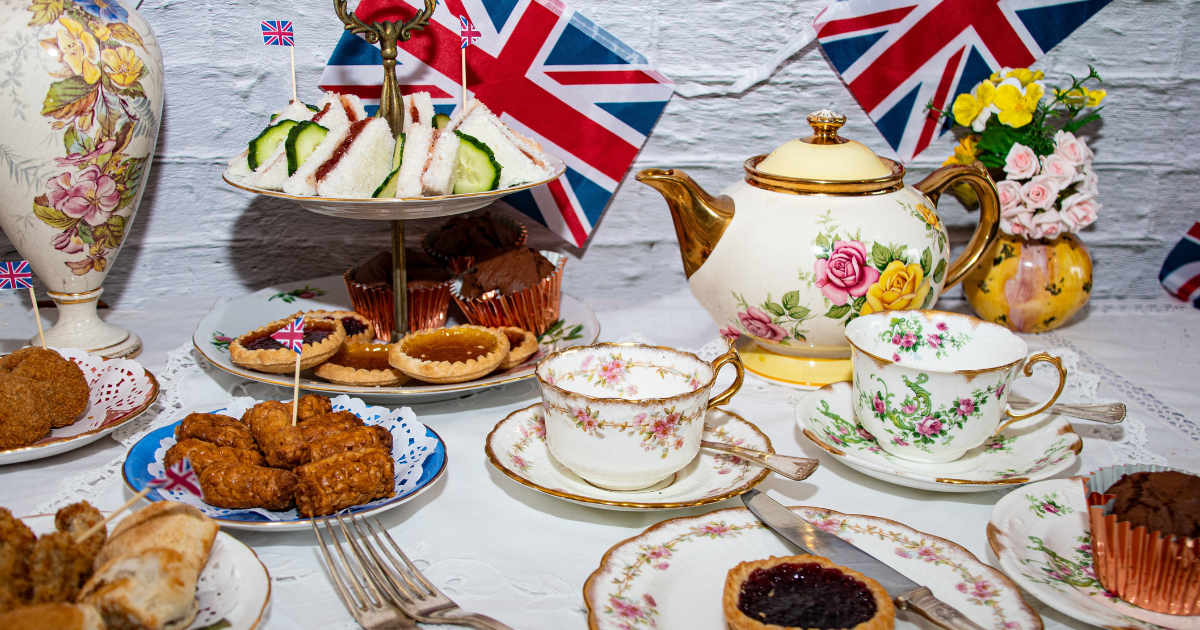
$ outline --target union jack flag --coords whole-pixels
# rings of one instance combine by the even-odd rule
[[[27,288],[32,288],[32,274],[29,267],[29,263],[23,259],[17,262],[6,262],[0,263],[0,290],[9,290]]]
[[[459,102],[461,88],[459,15],[467,17],[481,33],[468,60],[469,90],[513,129],[540,142],[546,151],[565,160],[566,174],[550,184],[508,195],[500,202],[521,211],[575,245],[582,248],[666,105],[674,86],[641,55],[559,0],[446,0],[438,5],[428,26],[400,45],[397,71],[403,93],[430,92],[438,113],[451,113]],[[383,78],[379,48],[350,33],[343,33],[320,80],[321,89],[357,95],[377,107]],[[355,14],[365,21],[404,19],[413,15],[419,0],[361,0]]]
[[[1200,222],[1196,222],[1168,255],[1159,274],[1159,280],[1166,289],[1180,299],[1192,302],[1195,307],[1200,308]]]
[[[814,20],[813,26],[824,51],[838,73],[901,160],[907,162],[929,146],[934,137],[948,131],[949,124],[939,127],[937,115],[926,111],[926,104],[948,111],[958,93],[966,93],[1001,67],[1028,67],[1111,1],[1107,0],[841,0],[830,3]]]
[[[265,45],[288,46],[294,46],[294,40],[293,25],[291,21],[262,21],[261,28]]]
[[[481,37],[481,33],[476,29],[474,25],[470,23],[466,17],[460,15],[459,18],[461,25],[460,30],[461,44],[461,48],[464,49],[473,44]]]
[[[277,341],[285,347],[299,354],[302,353],[304,330],[304,319],[300,317],[292,321],[276,332],[271,334],[271,338]]]
[[[193,469],[189,458],[185,458],[165,470],[162,477],[156,477],[150,480],[147,485],[162,491],[185,491],[198,496],[202,494],[198,479]]]

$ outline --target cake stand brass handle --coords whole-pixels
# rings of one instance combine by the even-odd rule
[[[970,165],[955,165],[940,168],[914,186],[936,205],[942,192],[953,184],[961,182],[969,185],[977,195],[980,205],[979,223],[969,243],[959,257],[950,264],[942,290],[948,289],[961,281],[966,274],[979,262],[988,248],[995,240],[999,231],[1000,204],[996,187],[983,164],[977,161]]]
[[[820,464],[818,459],[787,456],[765,451],[760,451],[727,444],[703,440],[700,446],[707,448],[735,455],[745,460],[772,471],[791,480],[800,481],[806,479],[814,473]]]
[[[924,618],[937,627],[946,630],[985,630],[980,626],[973,622],[952,606],[937,598],[928,587],[923,587],[903,594],[896,598],[895,603],[899,608],[912,611]]]
[[[744,368],[742,362],[733,342],[731,340],[728,352],[712,362],[715,380],[717,374],[724,365],[730,364],[735,368],[736,376],[733,384],[723,392],[708,401],[707,410],[728,403],[740,389],[744,380]]]
[[[1002,424],[993,435],[997,435],[1012,423],[1030,418],[1044,412],[1053,405],[1061,394],[1065,386],[1067,372],[1059,357],[1055,357],[1045,352],[1039,352],[1026,360],[1023,372],[1024,376],[1028,377],[1032,376],[1033,364],[1040,362],[1047,362],[1053,364],[1059,371],[1059,381],[1056,391],[1049,399],[1036,409],[1027,413],[1015,414],[1010,405],[1004,412],[1010,419]]]

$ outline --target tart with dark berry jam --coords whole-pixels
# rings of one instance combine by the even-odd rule
[[[289,318],[275,321],[240,336],[229,344],[230,359],[241,367],[267,373],[279,374],[292,372],[295,368],[296,354],[270,336],[295,319]],[[325,361],[335,354],[346,339],[346,333],[340,319],[321,319],[305,316],[303,342],[300,364],[301,369],[307,369]]]
[[[874,580],[856,571],[837,565],[825,558],[808,555],[797,555],[742,563],[729,571],[722,600],[725,617],[730,630],[889,630],[894,627],[895,617],[894,605],[885,590]]]
[[[314,310],[293,315],[292,319],[301,316],[324,319],[335,319],[341,321],[346,334],[346,342],[371,342],[374,338],[374,331],[372,322],[364,316],[354,311],[337,310],[339,311]]]

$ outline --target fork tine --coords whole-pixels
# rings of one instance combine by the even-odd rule
[[[351,525],[358,535],[365,549],[372,559],[373,572],[380,587],[399,605],[401,599],[412,604],[414,600],[404,585],[399,583],[377,552],[376,545],[372,543],[372,537],[368,537],[363,531],[359,523],[360,519],[351,513],[349,521]],[[377,538],[374,543],[378,543]]]
[[[379,605],[386,601],[378,586],[379,579],[373,576],[375,572],[373,564],[365,555],[356,539],[347,528],[345,523],[340,514],[334,514],[337,521],[358,564],[363,570],[363,576],[362,580],[373,599],[368,605]]]
[[[408,586],[406,593],[410,600],[420,599],[423,600],[429,595],[434,594],[436,591],[428,591],[419,586],[409,579],[408,574],[404,567],[397,563],[394,557],[386,548],[376,532],[374,527],[364,519],[364,522],[374,538],[383,554],[387,557],[388,561]],[[376,518],[375,521],[386,536],[386,530],[382,530],[382,526]],[[388,538],[394,548],[398,548],[389,535]],[[398,587],[403,588],[403,585],[397,584]],[[410,562],[409,567],[413,567]]]
[[[375,520],[383,534],[411,572],[428,591],[430,593],[444,598],[446,596],[426,579],[416,567],[411,562],[387,531],[382,527],[377,518],[372,518]]]
[[[328,550],[324,537],[320,532],[314,519],[310,523],[316,536],[317,536],[322,553],[335,585],[344,603],[349,611],[356,620],[359,620],[361,610],[358,604],[347,590],[339,574],[339,572]],[[331,531],[330,533],[336,545],[336,538]]]
[[[343,552],[334,530],[327,517],[323,517],[326,528],[334,542],[334,547],[349,578],[350,585],[362,603],[364,609],[371,607],[371,602],[364,590],[362,585]]]

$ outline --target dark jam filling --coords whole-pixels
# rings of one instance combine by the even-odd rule
[[[269,335],[264,335],[248,342],[243,346],[248,350],[272,350],[285,348],[284,346]],[[310,329],[304,331],[303,342],[305,345],[318,343],[329,337],[332,331],[321,329]]]
[[[341,319],[347,337],[352,337],[367,330],[368,326],[356,318],[352,317],[347,317]]]
[[[836,569],[822,567],[814,563],[795,564],[785,563],[768,568],[755,570],[742,585],[737,608],[748,616],[764,624],[825,630],[851,628],[874,617],[877,610],[873,595],[865,585]]]

